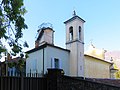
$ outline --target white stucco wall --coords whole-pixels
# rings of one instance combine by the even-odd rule
[[[28,54],[29,56],[29,58],[27,58],[26,63],[26,74],[29,73],[30,73],[30,69],[31,69],[31,73],[36,73],[36,69],[37,71],[37,73],[42,73],[43,69],[43,49],[42,49],[40,50],[39,50],[35,52]]]
[[[69,75],[69,51],[61,50],[63,49],[56,48],[52,46],[49,46],[48,44],[48,46],[44,48],[44,74],[47,73],[47,68],[53,68],[52,65],[53,61],[52,63],[52,59],[56,58],[59,59],[60,63],[60,68],[63,69],[66,75]],[[33,52],[29,54],[28,53],[29,57],[26,61],[26,76],[28,72],[29,73],[30,73],[30,69],[31,69],[31,73],[36,73],[36,69],[38,73],[42,73],[43,71],[43,49],[40,49],[40,50]]]
[[[45,65],[45,71],[47,71],[47,68],[52,68],[51,63],[52,63],[52,59],[56,58],[60,60],[60,68],[63,69],[66,75],[69,75],[69,52],[64,50],[58,49],[60,48],[56,48],[49,46],[45,49],[45,63],[46,67]]]
[[[46,43],[53,44],[54,42],[54,38],[53,34],[54,36],[54,31],[50,29],[45,29],[43,34],[41,38],[40,37],[39,45],[43,43],[44,42],[48,42]]]

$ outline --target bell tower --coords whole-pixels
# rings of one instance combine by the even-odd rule
[[[73,15],[72,18],[71,18],[64,22],[66,29],[66,47],[69,51],[70,49],[70,75],[73,76],[77,76],[84,77],[84,25],[85,21],[81,18],[78,16],[77,16],[75,11],[73,11]]]

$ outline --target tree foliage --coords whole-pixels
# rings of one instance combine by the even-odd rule
[[[22,58],[25,56],[22,55],[21,57],[17,57],[16,60],[8,60],[8,63],[7,64],[9,68],[15,68],[17,73],[19,73],[21,75],[25,74],[25,68],[26,62],[26,58]]]
[[[120,79],[120,70],[118,70],[115,74],[116,79]]]
[[[16,55],[17,53],[22,52],[22,46],[27,47],[28,47],[28,45],[25,41],[24,44],[25,45],[22,45],[18,42],[21,40],[19,39],[23,37],[23,32],[22,32],[23,30],[28,28],[26,24],[25,25],[25,21],[24,17],[23,17],[26,12],[26,10],[24,6],[23,0],[0,0],[0,55],[3,51],[4,53],[7,49],[4,47],[3,42],[3,41],[8,43],[8,44],[11,48],[11,53],[12,55]]]
[[[114,73],[116,79],[120,79],[120,70],[116,64],[114,63],[113,65],[114,69],[119,70]]]

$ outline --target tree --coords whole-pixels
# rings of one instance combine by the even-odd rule
[[[17,57],[16,60],[11,61],[11,60],[8,60],[8,66],[9,68],[13,68],[14,67],[16,70],[16,72],[20,74],[20,76],[24,76],[25,75],[25,65],[26,65],[26,59],[22,57]],[[9,61],[10,61],[10,62]]]
[[[26,43],[25,41],[23,45],[18,42],[20,42],[20,38],[24,37],[23,36],[23,32],[22,32],[23,30],[28,28],[26,24],[25,23],[25,19],[23,17],[26,12],[27,12],[24,6],[23,0],[0,0],[0,55],[4,52],[8,51],[6,50],[8,49],[4,47],[4,42],[8,42],[6,43],[10,46],[11,50],[10,53],[15,56],[19,53],[22,52],[22,46],[27,47],[28,47],[27,41]]]
[[[120,70],[116,64],[114,63],[113,65],[114,69],[118,70],[114,73],[116,79],[120,79]]]
[[[120,70],[118,70],[115,74],[116,79],[120,79]]]

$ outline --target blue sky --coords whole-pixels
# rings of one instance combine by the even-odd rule
[[[26,23],[28,26],[28,30],[24,31],[24,37],[23,37],[28,43],[30,47],[29,49],[34,48],[34,44],[36,33],[37,35],[38,26],[44,22],[47,22],[52,23],[53,27],[53,28],[55,31],[55,36],[54,41],[55,39],[55,45],[66,48],[65,47],[65,26],[63,22],[72,17],[73,10],[76,10],[77,15],[84,19],[86,22],[84,27],[85,49],[87,48],[91,41],[97,48],[103,48],[109,51],[114,50],[120,50],[120,0],[24,0],[26,9],[28,11],[26,15],[25,14]]]

